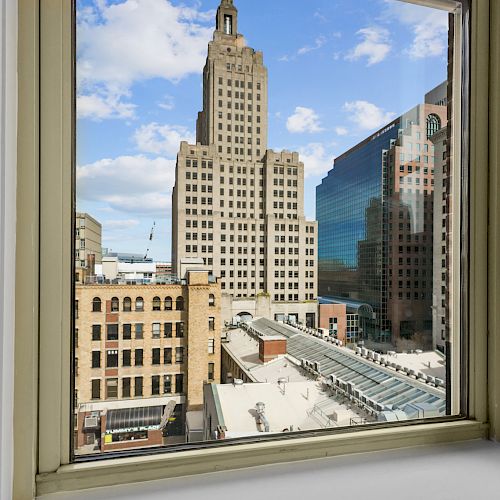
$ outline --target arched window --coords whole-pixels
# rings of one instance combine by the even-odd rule
[[[135,309],[137,311],[144,311],[144,301],[142,297],[138,297],[136,298]]]
[[[92,311],[95,312],[101,312],[101,299],[97,297],[94,297],[92,301]]]
[[[119,300],[117,297],[113,297],[111,300],[111,312],[118,312],[119,310]]]
[[[130,297],[125,297],[123,301],[123,311],[128,312],[129,312],[132,310],[132,306],[131,299]]]
[[[213,294],[209,294],[209,300],[208,302],[211,307],[215,306],[215,296]]]
[[[153,300],[153,311],[160,311],[161,309],[161,301],[160,297],[154,297]]]
[[[427,118],[427,138],[429,138],[437,132],[441,127],[441,121],[439,117],[435,114],[430,114]]]
[[[164,305],[164,309],[167,310],[172,310],[173,308],[172,302],[172,298],[169,296],[165,298]]]
[[[184,310],[184,300],[182,296],[178,296],[176,300],[176,310],[180,310],[180,311]]]

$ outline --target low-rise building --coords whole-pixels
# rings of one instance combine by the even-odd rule
[[[76,213],[75,220],[75,283],[81,284],[86,282],[88,278],[95,274],[95,266],[101,264],[102,256],[101,241],[102,243],[102,225],[87,213]]]
[[[199,410],[203,405],[203,384],[220,381],[221,298],[219,283],[206,272],[190,270],[181,284],[123,285],[76,285],[75,354],[75,393],[76,411],[83,414],[77,429],[77,448],[86,445],[103,447],[99,441],[111,433],[111,439],[119,439],[118,433],[104,432],[86,432],[86,427],[79,425],[97,410],[102,418],[105,412],[126,407],[130,409],[141,407],[165,407],[171,402],[178,406],[177,411],[183,414],[187,410]],[[142,426],[131,425],[128,427],[143,432]]]
[[[360,347],[352,350],[326,331],[258,318],[228,331],[221,347],[222,379],[225,385],[215,384],[204,389],[204,417],[205,439],[221,439],[254,435],[264,432],[279,432],[362,424],[373,421],[387,421],[440,416],[446,413],[445,381],[440,377],[442,366],[436,358],[437,353],[396,354],[392,352],[385,355]]]

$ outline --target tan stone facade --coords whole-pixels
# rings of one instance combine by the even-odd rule
[[[202,258],[214,275],[220,277],[222,293],[238,298],[268,295],[274,303],[290,302],[298,304],[317,299],[317,222],[304,220],[304,166],[297,153],[284,151],[277,153],[267,149],[268,119],[268,82],[262,54],[246,46],[243,37],[237,33],[237,12],[231,0],[223,0],[217,12],[217,28],[210,43],[203,78],[203,111],[199,114],[197,124],[197,145],[181,143],[176,169],[176,182],[173,192],[172,264],[175,272],[179,272],[181,258]]]
[[[101,264],[102,260],[102,250],[101,246],[102,234],[102,225],[88,214],[84,213],[76,213],[75,222],[75,283],[82,284],[86,282],[86,278],[95,274],[95,264]]]
[[[128,400],[150,398],[174,398],[188,409],[199,408],[202,404],[202,384],[220,381],[221,285],[210,281],[207,272],[196,272],[190,271],[187,276],[187,284],[180,285],[76,285],[76,373],[75,384],[77,405],[94,402]]]

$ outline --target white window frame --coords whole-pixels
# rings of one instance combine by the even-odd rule
[[[468,301],[467,310],[470,330],[467,362],[469,378],[465,394],[468,404],[467,418],[437,423],[411,423],[407,425],[363,430],[353,433],[337,433],[169,453],[75,464],[70,463],[71,409],[71,353],[70,336],[73,293],[71,288],[72,234],[71,218],[72,202],[73,117],[70,103],[74,101],[72,3],[67,0],[19,0],[19,72],[16,285],[16,331],[15,364],[24,368],[16,370],[14,410],[14,498],[26,498],[47,493],[134,482],[342,454],[488,437],[500,438],[500,319],[497,305],[500,301],[500,202],[497,195],[500,190],[500,145],[494,143],[500,135],[500,74],[496,61],[500,60],[500,2],[489,0],[472,0],[471,115],[470,147],[471,167],[469,183],[470,221]],[[408,1],[447,9],[453,2],[446,0]]]

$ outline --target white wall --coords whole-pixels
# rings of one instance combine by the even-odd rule
[[[466,443],[364,454],[255,468],[246,470],[208,474],[198,476],[77,492],[43,496],[42,500],[268,500],[456,500],[496,500],[500,498],[500,444],[487,441],[474,441]]]
[[[12,487],[13,383],[14,336],[15,226],[16,151],[17,133],[17,0],[0,0],[0,499],[12,499]]]

